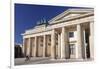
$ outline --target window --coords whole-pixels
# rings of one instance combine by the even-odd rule
[[[50,41],[51,41],[50,37],[49,40]]]
[[[75,51],[75,44],[70,44],[70,54],[73,55]]]
[[[48,45],[51,45],[49,42]]]
[[[40,44],[41,47],[43,47],[43,44]]]
[[[43,42],[43,39],[41,39],[41,42]]]
[[[69,37],[74,37],[74,32],[69,32]]]

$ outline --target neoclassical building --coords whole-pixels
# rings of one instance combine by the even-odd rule
[[[28,55],[34,57],[42,57],[40,58],[46,57],[50,57],[52,59],[85,59],[89,58],[93,59],[94,57],[94,37],[94,9],[90,8],[83,8],[85,9],[79,8],[74,8],[70,9],[69,9],[58,15],[51,19],[52,20],[47,21],[43,20],[42,22],[38,23],[38,25],[31,29],[24,31],[26,32],[22,34],[23,38],[23,51],[25,55]]]

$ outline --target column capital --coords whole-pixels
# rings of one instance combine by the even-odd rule
[[[31,38],[32,37],[27,38],[30,40]]]
[[[77,26],[81,26],[81,24],[76,24]]]
[[[90,21],[90,23],[94,23],[94,21]]]
[[[65,25],[64,27],[61,28],[64,29],[65,29]]]
[[[52,29],[53,32],[55,32],[55,29]]]

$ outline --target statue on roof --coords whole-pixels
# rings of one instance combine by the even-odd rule
[[[39,25],[48,24],[47,20],[44,18],[40,19],[42,20],[37,21],[37,25]]]

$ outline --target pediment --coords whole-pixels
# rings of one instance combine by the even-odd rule
[[[53,18],[48,22],[51,24],[55,22],[53,21],[57,21],[69,18],[71,18],[85,14],[91,12],[93,12],[93,9],[69,9],[67,10]]]
[[[75,13],[71,13],[69,14],[68,14],[62,17],[55,20],[56,21],[62,20],[65,19],[70,18],[81,15],[82,14]]]

